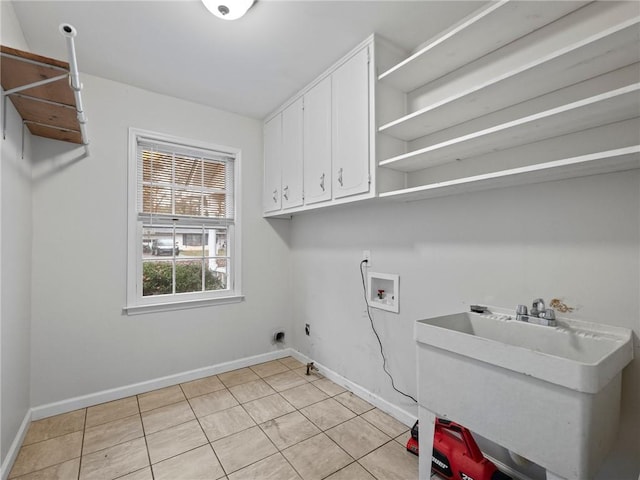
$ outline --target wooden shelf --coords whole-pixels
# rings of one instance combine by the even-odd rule
[[[501,150],[598,126],[637,117],[639,113],[638,104],[638,94],[640,90],[640,82],[534,114],[432,145],[401,155],[381,161],[379,166],[407,172],[415,171],[465,158],[481,155],[492,151]]]
[[[446,181],[423,185],[417,187],[380,193],[379,198],[384,199],[391,199],[401,201],[411,201],[469,192],[505,187],[537,183],[549,181],[636,169],[640,168],[640,145],[600,152],[536,164],[529,166],[505,170]]]
[[[557,90],[640,61],[640,27],[640,16],[633,18],[624,20],[598,33],[570,44],[557,47],[532,61],[527,62],[504,72],[492,72],[494,76],[471,86],[432,104],[379,127],[379,132],[407,142],[429,134],[531,99],[552,91]],[[527,84],[527,88],[520,87]]]
[[[430,41],[407,59],[380,75],[379,79],[404,92],[409,92],[421,86],[479,58],[551,22],[588,3],[589,2],[520,2],[512,0],[503,0],[496,2],[491,2]]]
[[[82,137],[80,131],[80,125],[76,113],[76,106],[74,94],[68,82],[69,67],[68,63],[0,45],[1,61],[1,69],[0,81],[5,92],[41,81],[63,76],[58,80],[19,91],[8,95],[15,107],[32,134],[35,135],[73,143],[82,144]]]

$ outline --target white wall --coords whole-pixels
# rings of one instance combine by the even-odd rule
[[[640,287],[640,172],[636,171],[515,188],[511,188],[410,203],[379,203],[299,215],[292,220],[293,291],[296,343],[303,353],[415,415],[413,403],[391,390],[387,376],[382,372],[380,352],[366,317],[358,265],[364,248],[372,251],[371,271],[400,274],[400,315],[374,310],[374,318],[397,386],[416,396],[416,356],[412,325],[418,319],[467,310],[472,303],[511,307],[542,297],[548,300],[557,296],[576,309],[575,318],[631,328],[640,335],[639,291]],[[621,439],[601,478],[636,478],[640,467],[640,420],[637,407],[640,403],[640,360],[636,359],[624,372],[623,413]],[[311,323],[311,337],[304,336],[304,323]],[[463,386],[451,395],[467,394]],[[532,469],[528,473],[535,477],[541,472]]]
[[[289,225],[280,221],[281,228],[272,228],[261,216],[262,152],[262,122],[142,90],[81,73],[92,156],[73,162],[82,149],[69,152],[69,145],[34,138],[32,366],[32,405],[37,406],[275,350],[270,335],[277,326],[288,327],[289,314],[287,304],[290,276],[287,240]],[[242,149],[242,283],[246,301],[238,304],[132,316],[122,315],[126,295],[127,161],[127,130],[130,126]]]
[[[12,104],[7,102],[7,128],[6,139],[1,140],[0,179],[0,263],[1,267],[0,312],[0,377],[0,462],[4,463],[9,449],[30,406],[30,321],[31,245],[31,194],[29,137],[27,133],[26,153],[22,159],[21,134],[22,123]],[[1,44],[25,50],[27,46],[11,3],[2,0],[0,4],[1,30]]]

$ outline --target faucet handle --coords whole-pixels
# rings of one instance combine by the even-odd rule
[[[552,308],[548,308],[543,312],[540,313],[540,318],[544,319],[543,321],[542,319],[544,325],[556,327],[557,325],[555,314],[555,312]]]
[[[516,311],[516,320],[521,321],[528,321],[529,316],[528,318],[527,306],[521,304],[517,306]]]

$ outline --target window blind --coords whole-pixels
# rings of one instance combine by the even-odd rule
[[[234,156],[224,152],[187,147],[139,137],[137,143],[137,207],[138,217],[146,223],[164,224],[178,221],[188,223],[196,222],[214,225],[225,225],[232,224],[234,220],[234,189],[233,180]]]

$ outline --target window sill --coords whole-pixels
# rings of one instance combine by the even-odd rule
[[[133,315],[171,311],[195,308],[218,305],[222,305],[242,302],[244,299],[244,295],[230,295],[232,296],[203,299],[161,303],[142,305],[134,305],[123,307],[123,313],[127,315]]]

